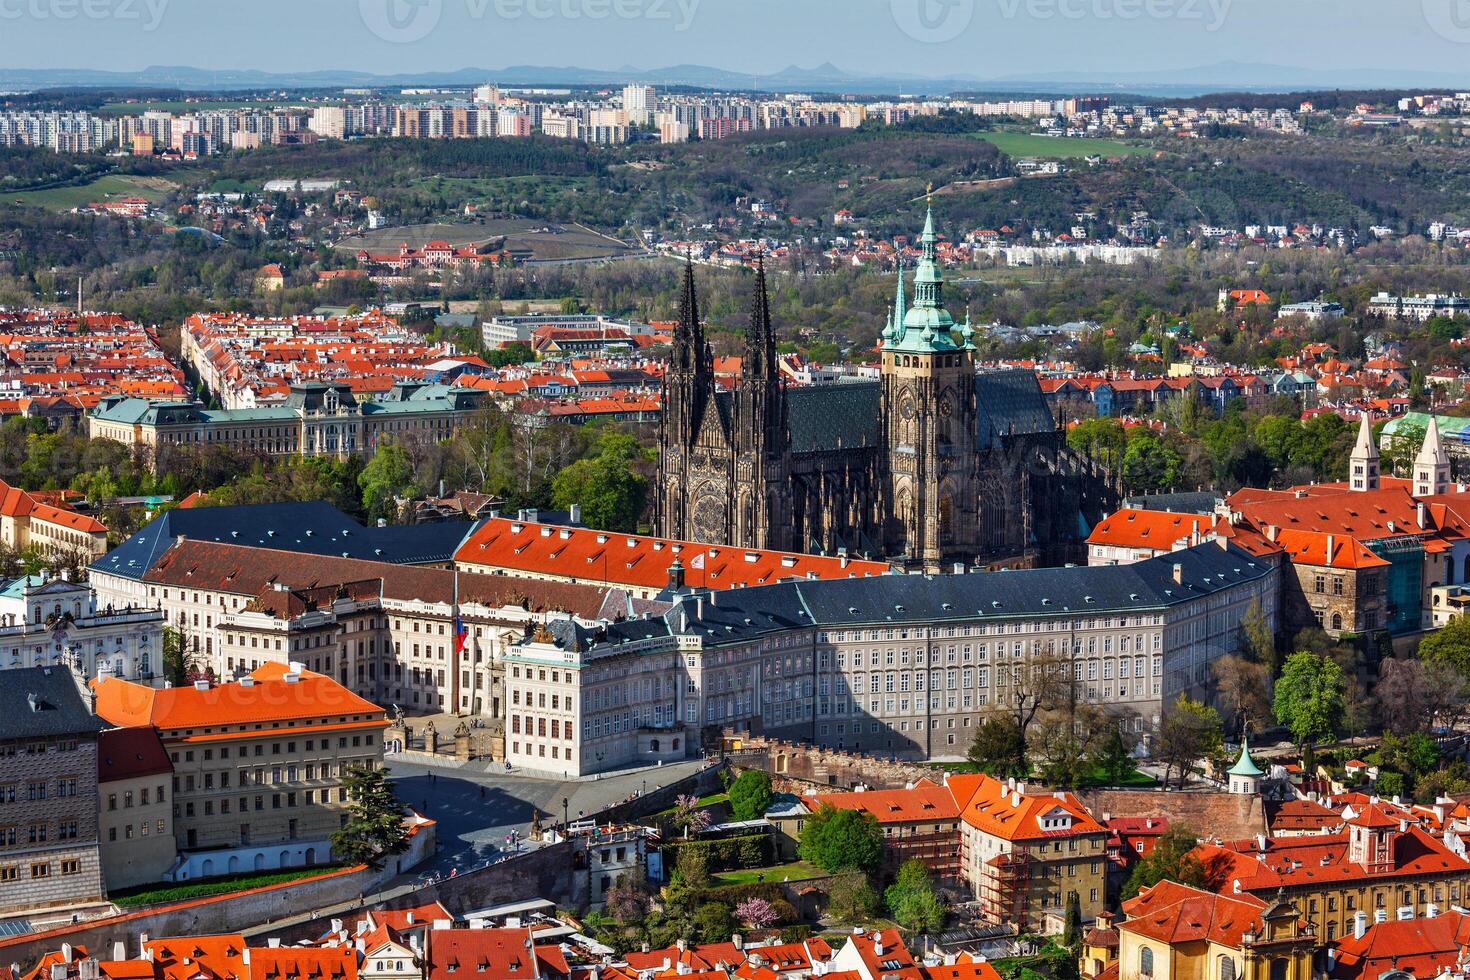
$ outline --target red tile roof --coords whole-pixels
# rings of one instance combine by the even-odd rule
[[[172,772],[172,763],[155,729],[147,726],[118,728],[105,731],[100,735],[97,753],[99,773],[98,782],[104,783]]]
[[[166,733],[190,729],[282,721],[321,721],[325,719],[377,723],[385,721],[385,710],[365,700],[325,675],[303,670],[296,681],[286,681],[287,666],[272,661],[252,673],[253,682],[214,684],[204,691],[192,686],[155,689],[116,678],[107,678],[96,684],[97,714],[114,725],[151,725]]]
[[[425,980],[529,980],[570,975],[570,969],[560,949],[554,946],[535,946],[530,928],[499,928],[495,929],[441,929],[428,931],[428,966]]]
[[[946,785],[961,808],[960,816],[965,822],[987,834],[1011,841],[1051,838],[1104,832],[1104,828],[1074,796],[1068,793],[1027,793],[1008,787],[1007,783],[984,774],[966,774],[950,777]],[[1064,818],[1071,822],[1066,829],[1045,827],[1043,819]]]
[[[1336,942],[1336,962],[1329,974],[1332,980],[1374,980],[1394,969],[1405,971],[1416,977],[1431,978],[1457,965],[1463,950],[1470,946],[1470,917],[1451,910],[1430,918],[1389,921],[1369,926],[1360,938],[1350,932]]]
[[[667,585],[669,568],[677,558],[685,570],[685,580],[689,585],[725,588],[771,584],[788,579],[814,577],[822,579],[858,578],[888,573],[886,563],[711,545],[495,518],[483,522],[461,546],[454,559],[461,567],[552,575],[589,583],[606,583],[658,590]]]
[[[1262,932],[1260,916],[1264,904],[1253,897],[1239,898],[1227,897],[1166,880],[1142,891],[1136,898],[1124,903],[1123,910],[1128,919],[1118,925],[1119,930],[1170,944],[1206,941],[1232,948],[1241,948],[1243,934]]]
[[[1216,521],[1213,516],[1164,512],[1155,510],[1123,509],[1111,514],[1098,524],[1088,538],[1088,543],[1133,548],[1146,548],[1158,551],[1170,551],[1175,542],[1191,539],[1193,535],[1208,535]]]
[[[850,809],[871,813],[880,823],[930,822],[938,820],[955,821],[959,815],[959,807],[950,789],[922,779],[912,787],[908,788],[818,794],[802,797],[803,803],[813,811],[824,805],[842,809]]]

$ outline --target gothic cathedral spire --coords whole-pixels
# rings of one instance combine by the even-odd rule
[[[761,456],[780,450],[785,415],[763,258],[758,265],[749,323],[747,327],[745,349],[737,398],[740,422],[740,440],[746,450]]]

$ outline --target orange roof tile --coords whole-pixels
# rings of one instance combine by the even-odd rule
[[[517,521],[507,518],[491,518],[476,529],[455,554],[455,562],[463,568],[501,569],[554,575],[591,583],[608,583],[659,589],[667,585],[669,569],[676,559],[683,565],[688,584],[726,588],[772,584],[786,579],[814,577],[822,579],[858,578],[886,574],[889,567],[883,563],[783,552],[744,549]]]
[[[297,681],[286,681],[287,665],[271,662],[257,669],[251,676],[251,681],[212,685],[204,691],[192,686],[156,689],[115,678],[106,678],[96,684],[97,714],[105,720],[117,726],[153,725],[163,733],[196,728],[229,726],[260,722],[314,720],[337,717],[346,723],[351,716],[367,716],[362,720],[382,721],[385,711],[324,675],[304,670]]]
[[[1103,834],[1105,829],[1075,797],[1068,793],[1043,794],[1027,793],[1009,787],[1007,783],[983,774],[963,774],[949,777],[947,786],[961,808],[960,815],[965,822],[990,835],[1012,841],[1096,833]],[[1059,821],[1067,826],[1048,827],[1043,821]]]

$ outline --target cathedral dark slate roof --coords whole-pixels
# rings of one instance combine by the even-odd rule
[[[786,392],[788,420],[792,452],[798,454],[876,447],[881,444],[881,425],[880,416],[881,396],[880,383],[863,381],[789,388]]]
[[[977,428],[976,434],[977,446],[983,449],[993,447],[1005,436],[1046,433],[1055,430],[1055,422],[1034,372],[1021,369],[979,371],[976,378]]]
[[[1050,568],[951,575],[892,575],[824,581],[802,581],[682,597],[664,617],[610,624],[602,631],[565,623],[552,625],[559,641],[599,655],[612,655],[629,642],[681,633],[701,636],[711,643],[734,642],[805,627],[834,628],[888,624],[925,624],[982,619],[1040,618],[1160,610],[1268,576],[1273,567],[1232,546],[1226,549],[1212,543],[1123,566]]]

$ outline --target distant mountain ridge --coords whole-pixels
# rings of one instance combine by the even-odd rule
[[[744,91],[798,91],[868,95],[942,96],[957,93],[1004,95],[1126,92],[1166,97],[1186,97],[1227,90],[1269,92],[1345,89],[1470,89],[1470,68],[1459,72],[1386,69],[1316,69],[1228,61],[1194,68],[1135,71],[1051,71],[990,77],[963,75],[935,76],[855,73],[827,63],[808,68],[793,65],[774,73],[756,74],[698,65],[677,65],[652,69],[629,66],[615,70],[533,65],[392,74],[333,69],[285,73],[241,69],[217,70],[186,66],[154,66],[136,71],[109,71],[87,68],[0,68],[0,90],[17,91],[62,88],[167,88],[190,92],[357,87],[463,87],[493,81],[505,86],[617,86],[634,80],[656,85]]]

